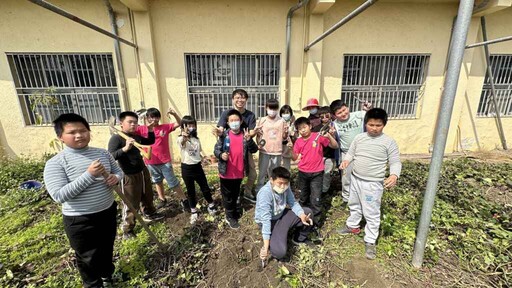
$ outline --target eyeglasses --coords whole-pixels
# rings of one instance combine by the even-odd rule
[[[321,118],[325,118],[330,119],[331,117],[331,115],[329,114],[320,114],[319,117]]]

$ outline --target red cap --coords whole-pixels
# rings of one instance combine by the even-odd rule
[[[306,106],[302,108],[302,111],[306,111],[309,109],[307,108],[314,107],[319,107],[319,103],[317,99],[315,98],[311,98],[307,100]]]

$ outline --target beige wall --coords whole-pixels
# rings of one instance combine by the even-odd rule
[[[347,53],[428,53],[430,58],[424,96],[419,100],[418,119],[390,121],[385,131],[397,140],[403,153],[427,153],[432,140],[443,83],[446,56],[453,18],[457,11],[457,3],[410,3],[378,2],[304,54],[303,47],[359,5],[360,1],[337,1],[324,15],[304,15],[303,10],[297,11],[292,20],[291,87],[291,104],[296,114],[309,97],[319,97],[323,106],[341,96],[343,55]],[[142,103],[147,107],[156,107],[164,111],[171,107],[183,116],[189,113],[184,57],[184,53],[281,53],[281,97],[284,98],[285,29],[287,11],[297,1],[201,0],[182,1],[172,0],[151,0],[148,12],[133,12],[135,35],[132,31],[126,7],[118,1],[111,1],[124,25],[119,28],[120,37],[137,42],[139,49],[138,59],[132,47],[121,44],[128,92],[128,103],[123,103],[125,108],[138,109]],[[0,144],[8,155],[35,154],[50,150],[48,144],[54,136],[51,127],[25,127],[23,121],[5,52],[113,52],[113,40],[26,1],[3,0],[0,14],[0,67]],[[493,119],[475,117],[484,75],[483,52],[478,48],[466,53],[446,151],[458,150],[460,139],[467,149],[477,150],[476,138],[482,149],[493,149],[499,142]],[[52,3],[109,31],[110,27],[107,12],[102,0],[74,1],[56,0]],[[508,35],[512,17],[512,8],[488,16],[489,37],[494,38]],[[109,138],[106,126],[94,126],[92,146],[105,147]],[[210,124],[202,124],[199,131],[206,153],[211,155],[214,139],[210,134]],[[468,38],[468,43],[480,41],[479,20],[474,17]],[[512,42],[491,46],[491,53],[512,53]],[[505,132],[512,142],[511,117],[504,119]],[[173,144],[174,155],[180,155]]]

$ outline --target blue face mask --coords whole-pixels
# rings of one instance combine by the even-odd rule
[[[231,122],[230,121],[229,126],[231,130],[235,130],[236,131],[240,129],[240,121],[234,121],[236,122]]]
[[[318,111],[318,108],[314,108],[310,110],[309,109],[309,113],[312,115],[316,115]]]

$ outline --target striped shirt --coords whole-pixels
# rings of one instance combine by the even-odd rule
[[[109,174],[115,174],[120,180],[124,176],[122,171],[108,151],[104,149],[89,147],[81,149],[76,149],[65,147],[64,150],[47,161],[44,171],[44,180],[47,190],[54,201],[62,204],[62,213],[67,216],[74,216],[85,215],[100,212],[110,207],[114,200],[112,188],[107,186],[103,177],[95,178],[86,170],[93,161],[99,159],[101,163]]]
[[[386,171],[386,167],[389,162],[390,174],[395,174],[398,178],[400,175],[402,165],[400,161],[399,149],[397,143],[390,137],[384,134],[382,134],[376,137],[369,136],[368,133],[361,133],[356,136],[350,147],[345,159],[350,162],[353,161],[353,174],[359,178],[369,181],[375,181],[379,182],[384,180]]]

